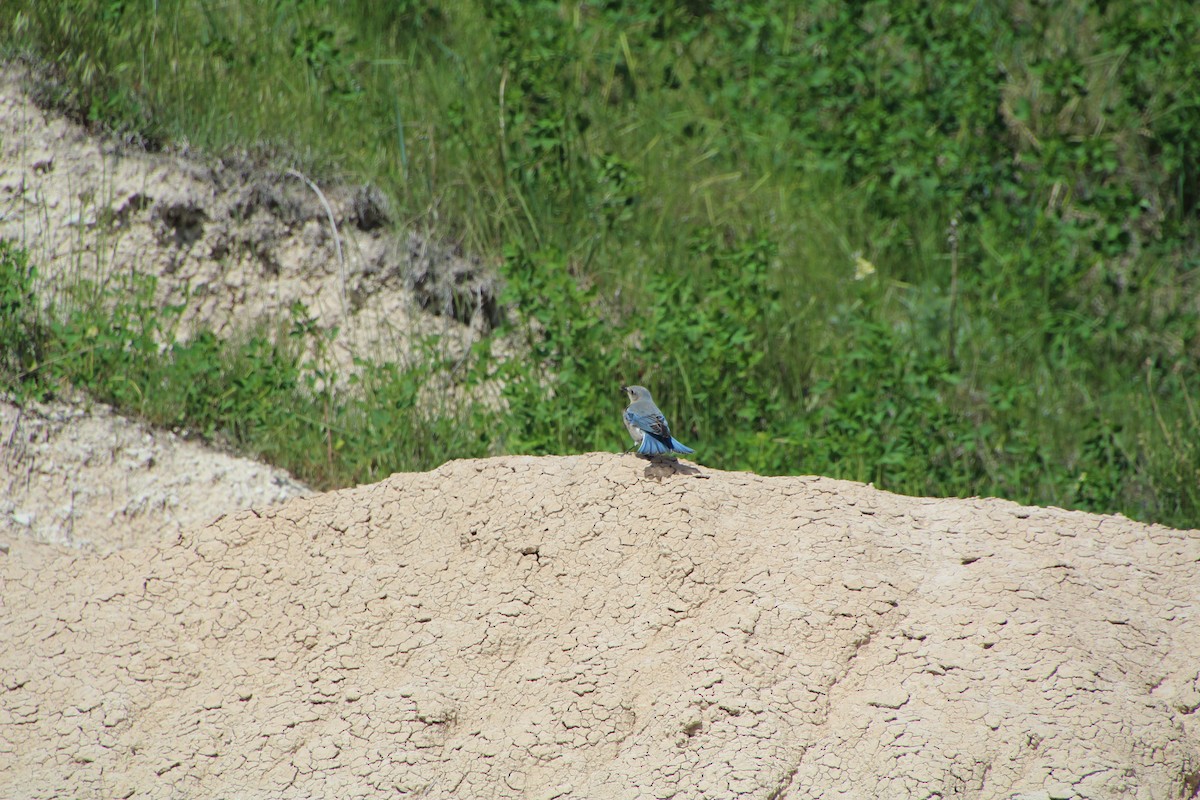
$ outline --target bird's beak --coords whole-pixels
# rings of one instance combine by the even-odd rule
[[[624,386],[622,386],[621,388],[620,386],[620,391],[624,392],[628,392],[628,387]]]

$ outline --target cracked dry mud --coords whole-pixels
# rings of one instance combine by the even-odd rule
[[[598,453],[583,456],[457,461],[426,474],[397,474],[379,484],[295,499],[270,509],[232,514],[161,545],[29,560],[19,548],[1,559],[0,797],[48,797],[819,798],[1190,798],[1200,785],[1200,531],[1178,531],[1117,517],[1026,507],[999,500],[916,499],[820,477],[767,478],[700,468],[678,472],[628,456]]]

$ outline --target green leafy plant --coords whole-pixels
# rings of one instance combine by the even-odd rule
[[[0,239],[0,377],[6,384],[26,390],[36,389],[36,385],[26,386],[26,381],[35,375],[43,356],[45,345],[45,334],[38,322],[38,308],[33,286],[36,276],[35,268],[28,263],[27,254],[8,240]]]

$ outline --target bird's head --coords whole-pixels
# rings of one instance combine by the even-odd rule
[[[644,386],[632,385],[630,386],[623,386],[622,389],[627,395],[631,403],[643,399],[650,399],[650,393]]]

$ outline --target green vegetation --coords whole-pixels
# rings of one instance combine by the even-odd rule
[[[323,452],[330,483],[482,452],[563,452],[618,445],[621,380],[655,387],[679,433],[711,465],[776,473],[820,472],[910,493],[994,495],[1200,526],[1200,300],[1200,17],[1189,2],[812,2],[424,2],[208,1],[12,0],[0,12],[8,52],[27,52],[58,70],[63,103],[93,121],[156,141],[182,139],[202,148],[264,147],[313,173],[371,181],[392,195],[404,225],[429,231],[502,263],[508,297],[536,327],[521,328],[531,359],[496,364],[484,348],[456,378],[470,386],[498,376],[508,410],[502,416],[474,408],[386,436],[401,450],[380,454],[381,434],[357,434],[358,421],[417,426],[397,410],[442,369],[395,370],[362,398],[330,395],[278,336],[206,345],[213,397],[238,396],[236,359],[262,358],[274,365],[229,419],[165,417],[161,421],[228,435],[290,467]],[[285,420],[253,405],[277,390],[273,404],[318,422],[300,454]],[[14,331],[12,287],[0,289],[0,334]],[[140,397],[167,392],[162,376],[132,378]],[[13,348],[9,361],[36,358],[53,338]],[[170,370],[182,369],[188,344],[164,351]]]

